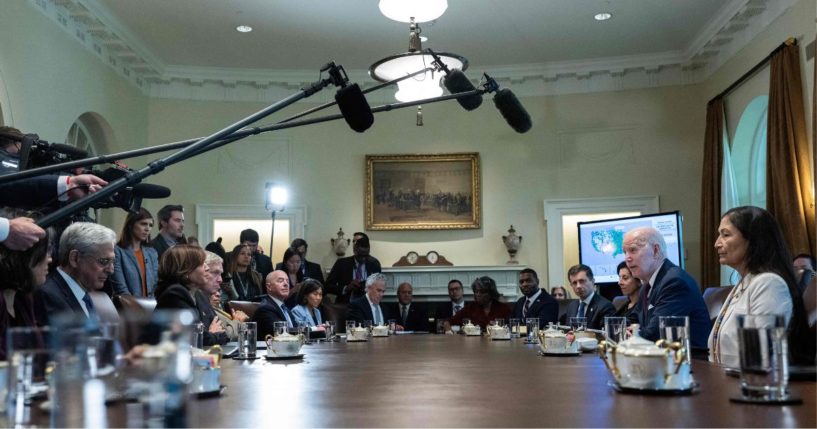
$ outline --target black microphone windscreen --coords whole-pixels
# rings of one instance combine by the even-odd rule
[[[338,90],[335,96],[335,99],[342,114],[345,120],[352,129],[358,132],[362,132],[369,128],[374,122],[374,116],[368,103],[358,84],[353,84]]]
[[[443,79],[443,83],[447,90],[452,94],[472,91],[476,89],[475,87],[462,71],[458,69],[454,69]],[[462,107],[468,111],[474,110],[480,106],[482,102],[482,95],[473,95],[466,97],[458,98],[457,100]]]
[[[73,146],[64,144],[56,143],[50,143],[50,148],[55,151],[63,154],[67,155],[73,159],[80,159],[87,158],[88,154],[85,150],[80,149]]]
[[[531,129],[532,125],[530,116],[513,93],[508,88],[504,88],[497,91],[493,98],[494,103],[497,108],[510,126],[519,133],[524,133]]]
[[[164,186],[146,183],[139,183],[134,185],[132,191],[133,195],[137,197],[153,199],[166,198],[171,195],[171,190]]]

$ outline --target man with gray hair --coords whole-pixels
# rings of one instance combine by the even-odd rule
[[[48,278],[45,284],[35,292],[35,313],[40,326],[48,325],[52,318],[60,314],[69,313],[94,321],[99,321],[99,317],[95,309],[89,293],[101,290],[114,269],[116,233],[105,226],[86,222],[77,222],[67,227],[60,238],[59,244],[58,267]]]
[[[691,276],[666,258],[666,245],[663,237],[659,231],[652,227],[639,227],[628,231],[623,237],[623,246],[625,261],[633,276],[640,279],[642,284],[638,303],[630,315],[630,322],[640,324],[640,336],[652,341],[660,340],[659,321],[660,316],[689,316],[690,342],[692,347],[706,349],[708,336],[711,329],[711,325],[708,311],[697,283]]]
[[[381,308],[380,303],[385,293],[387,277],[382,272],[369,275],[365,283],[365,295],[349,302],[348,307],[347,320],[353,320],[360,324],[367,320],[371,321],[376,325],[380,325],[385,323],[383,312]]]

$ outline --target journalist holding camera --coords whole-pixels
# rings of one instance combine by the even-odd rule
[[[101,189],[108,182],[92,174],[67,175],[45,174],[31,178],[0,184],[0,205],[19,208],[37,209],[59,202],[77,199]],[[34,223],[33,219],[26,217],[8,218],[0,216],[0,243],[10,250],[27,250],[45,236],[45,231]],[[16,172],[20,167],[21,155],[27,159],[37,155],[30,147],[24,147],[24,140],[30,136],[13,127],[0,127],[0,175]]]

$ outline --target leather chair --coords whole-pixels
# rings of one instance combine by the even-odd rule
[[[156,305],[156,299],[149,297],[140,297],[129,295],[120,295],[113,298],[113,303],[119,311],[119,315],[122,322],[120,329],[120,336],[122,340],[123,347],[127,350],[138,344],[142,343],[145,339],[143,330],[146,322],[151,318]]]
[[[118,312],[113,302],[109,296],[103,292],[99,291],[89,293],[92,302],[101,322],[119,324],[121,320]]]
[[[348,308],[347,304],[340,304],[324,302],[321,307],[321,310],[324,314],[324,320],[335,322],[335,333],[345,333],[347,314]]]
[[[253,317],[255,312],[262,304],[258,302],[242,301],[228,301],[227,306],[231,309],[244,312],[251,320]]]
[[[115,297],[114,303],[121,313],[129,314],[138,317],[149,317],[153,312],[157,304],[156,299],[149,297],[141,297],[129,295],[120,295]]]
[[[619,311],[622,307],[628,303],[628,297],[623,295],[618,295],[620,296],[615,296],[612,301],[612,303],[617,311]]]
[[[721,287],[710,287],[704,290],[703,295],[711,320],[713,323],[718,316],[725,301],[733,286],[723,286]]]
[[[576,301],[576,299],[558,299],[559,309],[559,319],[560,321],[565,314],[568,306],[571,302]]]

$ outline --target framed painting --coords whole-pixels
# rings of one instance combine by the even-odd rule
[[[475,229],[481,227],[481,194],[479,153],[454,153],[450,154],[404,155],[366,155],[367,180],[365,200],[366,230],[417,230],[440,229]]]

